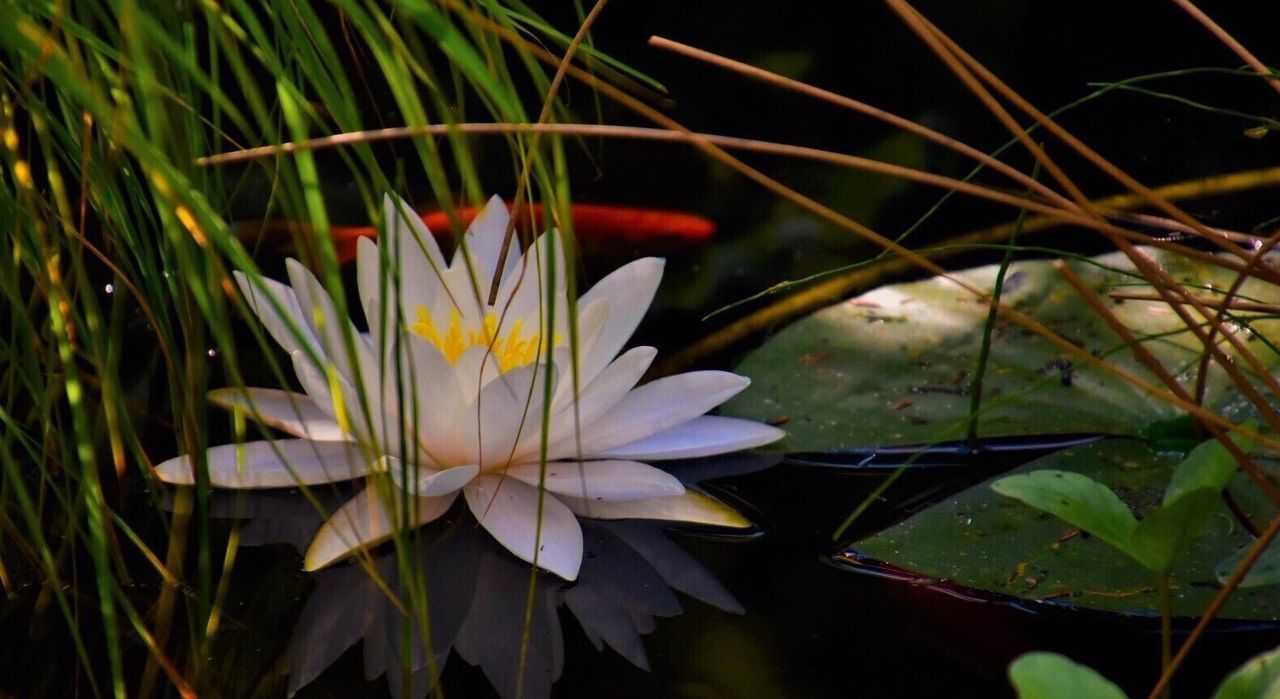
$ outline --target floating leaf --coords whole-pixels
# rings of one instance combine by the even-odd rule
[[[1214,699],[1280,699],[1280,647],[1271,651],[1256,656],[1223,681],[1214,694]]]
[[[1119,554],[1100,536],[1088,536],[1077,527],[992,491],[991,482],[974,486],[857,543],[837,558],[853,566],[884,566],[1004,599],[1112,611],[1152,613],[1159,607],[1151,573],[1140,564]],[[1054,453],[1013,470],[1014,477],[1046,469],[1080,474],[1101,484],[1142,521],[1158,506],[1180,460],[1178,455],[1157,451],[1139,440],[1113,439]],[[1213,499],[1208,525],[1189,541],[1170,569],[1175,615],[1199,615],[1217,591],[1213,565],[1250,540],[1250,535],[1236,523],[1220,499]],[[1280,596],[1268,588],[1236,591],[1223,610],[1224,619],[1280,620]],[[1232,487],[1243,492],[1254,486],[1241,475],[1234,475]],[[1256,520],[1263,513],[1252,500],[1241,502]],[[1182,497],[1179,507],[1195,508],[1202,505]]]
[[[1032,652],[1019,657],[1009,666],[1009,678],[1017,691],[1019,699],[1128,699],[1121,689],[1091,668],[1058,654],[1045,652]]]
[[[1131,550],[1130,543],[1138,523],[1128,508],[1110,488],[1083,474],[1047,469],[1002,478],[991,485],[993,491],[1054,515],[1079,528],[1086,530],[1141,562],[1144,558]]]
[[[785,419],[789,437],[778,447],[788,451],[823,451],[880,445],[922,443],[966,437],[971,383],[988,307],[951,281],[938,278],[880,288],[818,312],[777,333],[739,365],[738,371],[753,378],[753,386],[723,407],[724,414],[767,421]],[[979,436],[1097,433],[1136,435],[1153,422],[1178,420],[1180,411],[1003,318],[996,324],[978,426]],[[1010,266],[1003,297],[1006,303],[1031,316],[1090,353],[1156,386],[1158,382],[1047,261],[1020,261]],[[1190,386],[1201,348],[1167,304],[1152,301],[1108,300],[1108,307],[1171,372]],[[1120,254],[1070,263],[1087,285],[1106,299],[1111,291],[1151,292]],[[1229,288],[1234,273],[1149,250],[1174,277],[1191,288]],[[1236,420],[1248,417],[1245,401],[1218,367],[1209,373],[1206,407]],[[1266,366],[1276,366],[1278,357],[1258,336],[1280,336],[1280,321],[1268,319],[1234,327]],[[1245,297],[1274,303],[1280,300],[1280,288],[1252,279],[1241,291]],[[979,288],[991,289],[998,267],[990,266],[959,272],[956,276]]]

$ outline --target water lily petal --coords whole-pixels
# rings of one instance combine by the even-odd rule
[[[210,482],[212,486],[230,488],[272,488],[329,483],[353,479],[370,473],[369,462],[355,443],[343,441],[277,440],[224,445],[208,448],[207,459]],[[155,467],[162,481],[179,485],[194,485],[193,462],[188,454],[164,462]]]
[[[334,376],[338,390],[336,395],[331,390],[333,386],[328,377],[301,352],[294,352],[291,357],[296,375],[303,389],[316,406],[334,420],[340,429],[351,435],[358,441],[367,442],[370,438],[370,422],[366,420],[362,404],[356,399],[356,393],[342,376]]]
[[[716,416],[701,416],[643,439],[600,452],[594,456],[622,459],[649,461],[655,460],[696,458],[752,448],[773,442],[785,436],[784,431],[772,426],[747,420]]]
[[[643,258],[627,264],[611,273],[586,292],[578,301],[579,308],[583,308],[599,299],[608,300],[609,315],[604,327],[594,345],[584,349],[580,373],[584,381],[589,381],[605,367],[618,353],[630,338],[651,304],[662,277],[665,261],[660,258]]]
[[[383,240],[385,261],[380,259],[378,247],[371,244],[358,247],[357,278],[362,303],[365,307],[371,330],[401,324],[409,326],[417,321],[420,308],[436,314],[438,305],[447,305],[449,301],[445,280],[448,267],[434,237],[407,203],[389,196],[384,201],[384,218],[389,231]],[[394,336],[379,336],[388,344]]]
[[[485,315],[488,288],[488,283],[482,282],[472,275],[467,268],[461,266],[447,268],[439,274],[438,282],[441,290],[431,305],[426,307],[438,329],[442,332],[448,327],[452,314],[457,313],[464,327],[477,328]],[[408,317],[408,322],[412,324],[416,319],[416,314]]]
[[[552,422],[549,438],[549,459],[573,458],[577,453],[577,434],[622,400],[641,378],[656,356],[657,350],[651,347],[636,347],[626,352],[602,371],[578,394],[576,412],[572,403],[563,408]],[[536,439],[539,435],[535,434],[528,438],[530,445],[520,450],[522,455],[537,446]],[[561,378],[562,384],[568,379]]]
[[[577,316],[579,355],[578,359],[581,366],[581,355],[585,354],[586,349],[594,345],[605,325],[609,312],[607,299],[599,299],[594,302],[578,309]],[[585,377],[580,374],[575,378],[570,369],[570,362],[566,361],[555,390],[552,402],[552,415],[571,408],[571,400],[576,391],[585,390],[594,379]],[[573,353],[568,352],[570,361]],[[567,338],[564,344],[568,345]]]
[[[528,435],[537,433],[541,420],[545,383],[554,370],[549,370],[545,364],[533,364],[505,372],[485,385],[473,403],[458,414],[451,431],[451,439],[448,449],[442,456],[446,463],[478,463],[483,467],[506,464],[513,458],[516,446]]]
[[[443,270],[447,265],[435,237],[409,203],[388,193],[384,198],[384,220],[390,228],[389,238],[396,238],[402,243],[395,248],[399,256],[395,258],[401,263],[401,269],[424,271],[429,268]],[[427,263],[407,265],[403,263],[420,261]]]
[[[495,539],[516,556],[570,581],[576,580],[582,560],[583,539],[581,530],[572,512],[554,496],[544,493],[514,478],[505,478],[495,475],[482,475],[463,488],[468,505],[480,523]]]
[[[583,462],[548,462],[544,470],[539,463],[523,464],[506,469],[505,474],[536,487],[541,483],[548,491],[590,501],[628,501],[679,495],[685,492],[685,488],[677,478],[666,472],[640,462],[620,460],[603,460]]]
[[[393,293],[393,288],[383,289],[381,285],[382,275],[382,262],[379,257],[377,244],[369,237],[360,237],[357,241],[356,279],[359,298],[369,329],[369,336],[376,339],[381,337],[382,327],[391,325],[388,309],[394,307],[392,303],[384,303],[384,294],[389,295]]]
[[[719,405],[747,387],[751,381],[747,378],[723,371],[697,371],[661,378],[634,389],[600,418],[584,428],[581,445],[584,456],[591,456],[646,438],[692,419]]]
[[[453,365],[453,370],[461,393],[462,403],[466,405],[472,405],[484,385],[501,375],[499,364],[497,359],[487,347],[478,345],[468,349],[461,354]]]
[[[734,508],[698,490],[687,488],[684,494],[673,496],[631,501],[595,501],[561,495],[555,496],[578,516],[600,519],[643,519],[666,520],[733,528],[748,528],[753,524]]]
[[[233,275],[250,308],[260,320],[270,336],[288,353],[309,350],[316,355],[323,356],[323,352],[309,325],[302,320],[303,314],[296,295],[290,287],[265,277],[259,278],[260,285],[253,282],[242,272],[234,270]],[[283,315],[276,310],[277,303],[283,311]]]
[[[461,267],[468,258],[476,273],[476,281],[484,288],[491,284],[496,266],[502,250],[502,245],[510,218],[510,214],[501,198],[495,195],[490,198],[485,206],[472,221],[460,244],[459,250],[455,251],[451,267]],[[518,248],[509,254],[504,264],[504,273],[514,267],[518,259]],[[517,238],[513,235],[511,242],[514,247]],[[466,252],[465,257],[461,251],[465,248]]]
[[[410,466],[406,469],[403,462],[393,457],[384,457],[378,467],[386,471],[395,485],[413,496],[441,496],[457,491],[474,479],[479,472],[479,467],[475,465],[455,466],[438,470],[424,466]]]
[[[350,436],[343,432],[329,414],[315,404],[308,395],[275,389],[246,387],[214,389],[207,394],[210,402],[230,410],[241,410],[257,421],[295,436],[318,441],[334,441],[349,440]]]
[[[314,571],[347,557],[360,549],[374,546],[391,538],[402,519],[399,515],[400,499],[393,493],[379,493],[376,487],[367,487],[333,513],[320,528],[306,552],[304,566],[307,571]],[[440,497],[413,497],[409,498],[410,514],[409,525],[415,527],[432,521],[447,512],[458,495],[455,491]]]
[[[558,231],[550,231],[539,236],[500,283],[496,307],[506,315],[500,334],[516,319],[523,319],[529,329],[540,328],[543,324],[542,318],[547,309],[540,308],[545,298],[545,283],[548,274],[554,271],[555,283],[554,288],[557,305],[555,317],[562,322],[557,324],[558,331],[567,317],[567,298],[564,292],[567,269],[564,244]]]
[[[340,315],[332,298],[317,278],[306,268],[294,259],[287,259],[286,265],[290,279],[304,318],[323,348],[327,358],[333,362],[342,377],[354,383],[358,371],[366,387],[376,387],[381,384],[377,379],[377,361],[370,346],[346,317]],[[351,341],[350,350],[347,344],[348,336]]]
[[[437,463],[446,463],[437,452],[437,447],[449,443],[454,419],[467,403],[454,368],[436,347],[420,338],[406,335],[402,341],[406,358],[401,366],[387,369],[387,381],[394,381],[398,375],[404,405],[400,408],[404,415],[406,424],[414,425],[419,448],[432,456]]]

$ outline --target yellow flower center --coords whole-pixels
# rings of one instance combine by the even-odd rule
[[[471,347],[489,347],[502,372],[528,365],[536,360],[541,349],[541,332],[524,333],[523,318],[514,319],[504,336],[497,336],[498,316],[495,312],[487,313],[480,328],[463,328],[460,312],[456,309],[451,309],[448,325],[442,328],[438,326],[428,310],[420,304],[416,310],[416,321],[409,327],[412,332],[432,343],[451,364],[455,364],[460,356]],[[563,338],[559,332],[552,337],[552,346],[561,344]]]

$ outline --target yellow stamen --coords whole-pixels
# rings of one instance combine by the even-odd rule
[[[524,335],[524,318],[518,318],[511,324],[504,338],[497,336],[499,317],[494,311],[486,314],[478,328],[463,328],[461,315],[457,309],[451,309],[448,325],[442,333],[429,312],[423,305],[416,308],[416,321],[410,326],[410,330],[433,344],[451,364],[455,364],[463,353],[473,347],[489,347],[502,372],[528,365],[535,361],[542,346],[542,336],[539,331]],[[552,339],[552,346],[562,344],[563,337],[557,332]]]

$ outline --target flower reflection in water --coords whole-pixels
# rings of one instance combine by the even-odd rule
[[[562,607],[598,650],[606,645],[640,669],[650,669],[642,637],[655,629],[657,617],[674,617],[683,611],[675,590],[727,612],[743,613],[742,605],[701,563],[665,536],[669,523],[639,520],[583,521],[584,555],[580,574],[574,583],[540,571],[530,596],[530,569],[486,535],[464,508],[457,508],[421,530],[406,545],[403,559],[392,545],[375,550],[370,566],[342,565],[313,573],[314,586],[288,642],[288,691],[291,696],[311,683],[351,648],[360,642],[365,679],[384,676],[393,697],[424,697],[433,689],[452,652],[481,670],[501,697],[546,697],[564,669]],[[311,502],[295,492],[222,493],[214,503],[216,514],[244,516],[241,545],[288,543],[303,549],[323,519]],[[767,468],[778,459],[765,455],[738,455],[681,464],[674,471],[707,479]],[[409,561],[408,576],[401,567],[400,560]],[[417,609],[409,598],[426,601]]]

